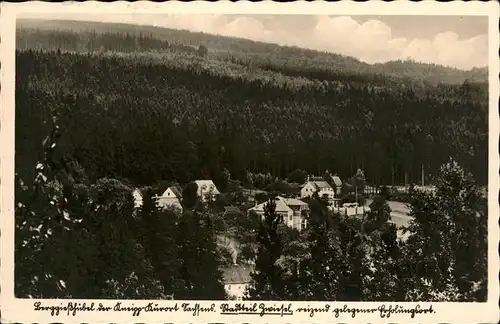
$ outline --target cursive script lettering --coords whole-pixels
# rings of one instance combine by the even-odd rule
[[[191,312],[193,316],[199,316],[200,314],[200,312],[215,312],[215,304],[211,304],[211,306],[209,307],[201,307],[199,303],[194,304],[194,306],[190,306],[192,305],[188,303],[183,303],[181,306],[183,311],[186,312]]]
[[[58,306],[50,305],[52,306],[45,306],[40,302],[34,302],[34,311],[49,311],[52,316],[58,316],[61,312],[65,312],[68,315],[76,316],[76,312],[83,312],[88,311],[90,312],[95,311],[95,304],[93,303],[88,304],[84,302],[85,303],[76,303],[70,302],[65,305],[61,304]]]
[[[226,314],[242,314],[257,313],[258,311],[258,305],[257,303],[247,304],[242,303],[238,303],[232,306],[226,303],[224,303],[220,305],[220,307],[221,313]]]
[[[289,304],[285,307],[284,303],[280,306],[272,305],[274,306],[266,306],[266,304],[262,303],[259,306],[260,312],[260,316],[263,317],[264,315],[268,315],[272,314],[276,315],[278,314],[282,316],[285,315],[293,315],[292,304]]]
[[[298,308],[295,310],[299,313],[303,313],[301,312],[308,313],[309,313],[309,316],[312,317],[316,314],[314,313],[328,313],[330,309],[330,305],[328,304],[324,305],[326,306],[320,307],[311,307],[308,305],[307,307],[303,308]]]

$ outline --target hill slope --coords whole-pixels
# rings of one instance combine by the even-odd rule
[[[326,170],[336,172],[344,179],[350,177],[361,166],[372,183],[419,181],[421,166],[425,165],[427,174],[432,174],[451,156],[457,159],[483,182],[487,180],[487,87],[477,84],[422,86],[418,91],[383,77],[375,80],[360,74],[354,81],[349,75],[338,73],[338,80],[324,82],[257,69],[250,70],[246,66],[188,53],[100,53],[95,55],[27,50],[17,52],[16,91],[16,170],[21,175],[36,163],[38,146],[48,130],[43,123],[55,110],[59,115],[63,137],[60,148],[72,158],[76,158],[92,177],[114,177],[131,179],[134,183],[149,184],[159,180],[176,180],[182,182],[202,178],[217,178],[224,168],[228,169],[235,179],[246,180],[246,172],[271,174],[283,178],[297,168],[320,175]]]
[[[25,29],[53,30],[79,32],[114,33],[136,35],[148,35],[153,38],[171,43],[195,46],[203,45],[209,48],[212,54],[225,57],[229,56],[241,63],[246,62],[274,70],[279,70],[289,75],[296,75],[308,71],[308,76],[321,80],[328,79],[327,74],[336,72],[362,74],[381,74],[387,76],[402,78],[408,77],[421,82],[459,84],[467,80],[475,82],[487,82],[487,68],[464,71],[432,64],[417,63],[410,61],[397,61],[371,65],[360,61],[354,58],[341,55],[293,47],[289,47],[237,38],[226,37],[194,32],[149,26],[114,23],[108,23],[62,20],[18,20],[18,28]]]

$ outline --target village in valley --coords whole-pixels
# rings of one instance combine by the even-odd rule
[[[293,231],[301,232],[307,228],[309,206],[308,202],[313,198],[320,198],[326,201],[329,211],[348,217],[355,217],[363,219],[366,213],[370,211],[371,198],[385,191],[390,194],[394,193],[393,197],[405,197],[408,191],[409,186],[368,186],[363,171],[358,169],[356,175],[348,181],[343,182],[338,175],[326,171],[323,177],[305,175],[300,169],[295,172],[305,176],[305,183],[288,183],[288,190],[269,191],[252,188],[244,188],[239,181],[228,180],[233,184],[224,186],[233,190],[222,193],[212,180],[196,180],[192,182],[197,188],[196,195],[200,202],[208,206],[212,206],[224,218],[249,218],[253,220],[264,220],[265,214],[265,208],[271,198],[275,203],[275,212],[280,218],[281,223]],[[241,300],[245,297],[251,279],[250,275],[254,266],[254,259],[237,258],[241,253],[241,247],[234,237],[226,237],[223,232],[218,238],[218,243],[221,249],[231,254],[231,262],[225,264],[222,270],[225,290],[230,298]],[[153,198],[159,208],[173,210],[182,214],[183,208],[183,188],[178,184],[170,186],[160,194],[155,194]],[[396,201],[387,202],[394,208],[391,212],[392,219],[388,222],[393,222],[399,228],[407,226],[409,222],[408,209],[405,203]],[[133,192],[135,208],[140,209],[143,201],[143,195],[140,188],[136,188]],[[229,204],[226,198],[221,197],[226,196],[240,196],[233,204]],[[421,190],[433,190],[433,186],[415,186]],[[398,232],[400,240],[405,238],[400,229]],[[258,222],[255,222],[254,232],[258,231]]]
[[[404,58],[371,65],[356,57],[316,48],[283,45],[201,31],[138,24],[41,18],[18,19],[16,28],[15,161],[15,298],[41,298],[181,300],[402,301],[485,301],[488,295],[488,208],[486,190],[488,183],[488,68],[480,65],[463,70]],[[333,36],[346,33],[336,27],[346,22],[367,32],[386,23],[357,16],[304,16],[304,27],[311,35],[329,27]],[[221,15],[227,27],[250,21],[276,28],[277,35],[302,33],[286,16],[266,17]],[[211,21],[209,16],[180,15],[180,21]]]

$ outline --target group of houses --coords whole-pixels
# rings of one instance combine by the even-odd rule
[[[312,196],[316,194],[320,197],[327,199],[331,206],[337,207],[340,202],[339,194],[342,183],[339,177],[332,176],[332,181],[335,185],[335,189],[326,181],[321,178],[320,179],[308,178],[305,184],[301,185],[300,197],[294,198],[287,198],[280,196],[274,198],[276,214],[282,218],[284,224],[299,231],[304,230],[307,226],[307,213],[309,209],[308,204],[302,200],[313,197]],[[248,210],[248,213],[253,213],[263,218],[265,213],[265,208],[268,202],[264,202],[256,205]]]
[[[157,200],[159,208],[176,208],[182,211],[183,209],[181,202],[182,202],[182,190],[179,186],[175,185],[167,188],[162,194],[158,196],[153,196]],[[209,199],[213,199],[220,193],[215,185],[212,180],[197,180],[193,182],[197,185],[197,195],[202,201],[206,201]],[[136,188],[133,193],[135,208],[142,206],[143,198],[142,194],[140,190]]]
[[[331,181],[326,181],[322,178],[312,178],[308,177],[305,183],[301,187],[299,197],[293,198],[278,196],[275,199],[276,207],[275,211],[281,218],[284,224],[299,231],[304,230],[307,226],[307,214],[309,210],[308,202],[303,201],[316,194],[320,197],[327,199],[332,208],[339,208],[340,201],[339,197],[342,184],[340,178],[333,175]],[[225,289],[229,296],[234,299],[241,300],[244,296],[246,290],[250,281],[251,265],[234,265],[223,270]],[[160,208],[176,208],[182,211],[182,189],[178,186],[170,186],[160,195],[155,197]],[[202,201],[213,200],[221,193],[217,188],[212,180],[198,180],[194,181],[198,188],[197,195]],[[265,213],[265,207],[268,202],[264,202],[247,209],[248,215],[256,215],[263,218]],[[136,208],[142,206],[143,198],[141,191],[135,188],[133,195]],[[236,206],[226,206],[225,210],[225,214],[232,213],[240,214],[245,217]]]
[[[339,196],[342,182],[338,176],[332,176],[330,183],[334,183],[334,188],[322,178],[312,178],[308,177],[305,183],[301,186],[300,197],[294,198],[287,198],[279,196],[275,198],[276,206],[276,212],[282,219],[285,224],[300,231],[306,228],[307,224],[307,218],[308,204],[302,200],[311,197],[316,194],[320,197],[327,199],[332,207],[339,207],[340,200]],[[182,211],[182,189],[178,186],[174,185],[169,187],[160,195],[155,197],[160,208],[176,208]],[[212,180],[197,180],[193,182],[197,185],[197,195],[203,201],[212,200],[221,193],[217,188]],[[259,216],[264,217],[266,201],[247,210],[248,214],[255,214]],[[141,191],[135,188],[133,195],[136,208],[142,206],[143,198]]]

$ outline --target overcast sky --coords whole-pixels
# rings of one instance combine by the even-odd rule
[[[51,15],[50,19],[69,19],[132,23],[198,31],[219,35],[240,37],[254,40],[321,50],[352,56],[368,63],[377,63],[400,59],[413,59],[420,62],[433,63],[464,69],[487,66],[488,60],[488,17],[474,16],[336,16],[290,15],[225,15],[213,14],[195,15],[191,14],[165,15],[141,15],[137,14],[117,15],[59,15]]]

